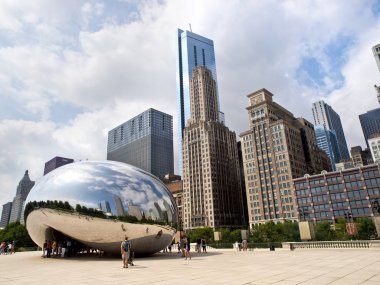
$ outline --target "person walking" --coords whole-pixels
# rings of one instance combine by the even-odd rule
[[[190,240],[191,239],[187,238],[186,247],[186,252],[185,259],[186,261],[188,257],[191,261],[190,246]]]
[[[121,252],[123,263],[123,268],[128,268],[128,261],[130,250],[130,243],[127,236],[125,236],[125,240],[121,243]]]
[[[206,248],[206,240],[204,237],[201,241],[202,251],[203,253],[207,253]]]

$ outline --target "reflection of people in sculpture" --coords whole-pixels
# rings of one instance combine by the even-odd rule
[[[163,232],[161,229],[157,234],[155,238],[158,238],[156,239],[160,238]]]

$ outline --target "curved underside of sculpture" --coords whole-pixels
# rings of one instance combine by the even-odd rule
[[[29,234],[35,243],[42,247],[45,240],[57,240],[57,234],[61,234],[67,238],[75,240],[87,246],[112,254],[120,254],[120,244],[127,235],[129,239],[133,250],[136,254],[147,255],[155,253],[161,250],[170,244],[175,233],[174,229],[168,226],[145,224],[137,224],[118,221],[119,220],[104,219],[82,215],[77,213],[67,213],[62,211],[50,209],[36,209],[29,214],[26,225]]]

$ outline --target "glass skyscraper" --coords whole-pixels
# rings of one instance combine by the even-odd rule
[[[364,114],[359,115],[359,118],[363,132],[367,146],[368,148],[369,146],[368,140],[370,136],[371,135],[379,133],[380,133],[380,108],[379,108],[369,111],[368,111]]]
[[[315,129],[316,139],[318,147],[324,151],[328,156],[330,160],[330,164],[335,172],[336,168],[335,164],[340,162],[341,160],[341,156],[339,150],[337,139],[334,131],[328,130],[326,129],[324,125],[317,125],[313,128]]]
[[[154,175],[161,178],[168,174],[174,173],[173,154],[173,129],[172,116],[151,108],[144,112],[138,115],[121,125],[108,132],[107,160],[119,161],[133,165],[153,174]]]
[[[327,130],[331,130],[335,132],[336,137],[340,154],[340,159],[349,159],[350,157],[346,141],[345,136],[340,118],[340,117],[333,109],[330,105],[321,100],[313,103],[312,111],[315,125],[324,125]]]
[[[190,104],[190,91],[189,84],[194,67],[199,66],[205,66],[211,71],[213,79],[217,82],[216,66],[215,59],[214,45],[213,41],[204,37],[191,32],[178,29],[177,34],[177,43],[178,47],[177,60],[177,92],[178,114],[178,128],[179,170],[179,174],[182,175],[182,144],[183,132],[187,120],[191,117]],[[224,123],[224,114],[220,110],[218,105],[219,115],[219,121]]]

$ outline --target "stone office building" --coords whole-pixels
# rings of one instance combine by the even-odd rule
[[[190,84],[190,95],[191,117],[188,121],[184,130],[183,143],[183,219],[184,229],[187,230],[199,227],[238,227],[242,225],[242,205],[241,188],[238,155],[235,133],[231,131],[219,121],[219,116],[216,83],[210,70],[202,66],[194,68]]]
[[[313,125],[305,119],[296,119],[293,114],[272,100],[273,94],[264,88],[248,95],[249,100],[248,113],[250,129],[240,135],[242,143],[242,149],[248,208],[249,226],[270,221],[278,222],[286,220],[297,220],[297,216],[292,185],[292,179],[310,173],[320,173],[322,167],[319,150],[316,143]]]

